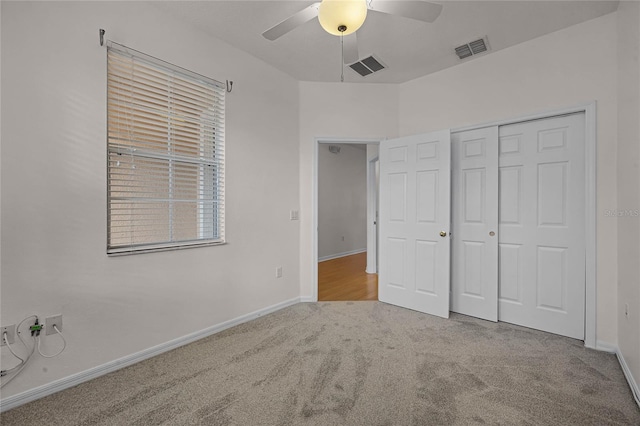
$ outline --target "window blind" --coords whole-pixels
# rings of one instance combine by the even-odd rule
[[[225,88],[221,83],[109,41],[107,48],[108,206],[108,253],[126,253],[209,244],[224,243],[224,134]]]

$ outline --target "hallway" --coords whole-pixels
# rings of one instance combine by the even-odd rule
[[[351,301],[378,300],[377,282],[378,274],[366,274],[366,252],[329,260],[318,263],[318,301]]]

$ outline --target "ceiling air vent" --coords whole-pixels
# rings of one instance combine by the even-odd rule
[[[373,73],[381,70],[385,68],[385,66],[372,56],[371,56],[350,65],[351,68],[363,77]]]
[[[463,59],[485,52],[489,50],[489,45],[486,37],[479,39],[457,47],[455,48],[455,52],[459,59]]]

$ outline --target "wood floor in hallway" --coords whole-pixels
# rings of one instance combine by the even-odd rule
[[[377,283],[378,274],[368,274],[365,272],[366,266],[366,252],[320,262],[318,266],[318,301],[349,301],[378,300]]]

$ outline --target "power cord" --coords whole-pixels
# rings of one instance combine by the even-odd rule
[[[6,331],[3,335],[3,338],[11,353],[17,358],[21,360],[21,363],[9,369],[0,371],[0,376],[4,377],[9,374],[13,375],[0,384],[0,389],[7,385],[9,383],[24,369],[31,359],[35,351],[36,345],[35,340],[28,355],[24,361],[22,358],[15,354],[8,341]],[[16,332],[22,344],[28,349],[28,345],[22,337],[20,331],[20,327],[27,321],[32,318],[35,318],[35,322],[34,326],[38,326],[38,317],[35,315],[31,315],[20,322],[16,328]],[[34,335],[35,331],[30,328],[32,337],[34,339]]]
[[[12,348],[11,345],[8,340],[7,335],[7,331],[3,332],[3,339],[8,348],[12,355],[20,360],[20,364],[22,364],[25,362],[24,359],[17,355]]]
[[[53,327],[56,332],[61,338],[63,342],[63,346],[61,350],[57,353],[53,355],[46,355],[42,353],[40,347],[40,343],[41,341],[39,336],[36,337],[37,343],[37,348],[40,355],[46,358],[51,358],[55,357],[59,355],[65,350],[67,342],[63,335],[54,323]]]
[[[52,327],[63,341],[63,345],[59,352],[54,355],[47,355],[43,353],[40,348],[40,334],[43,328],[36,315],[31,315],[20,322],[16,328],[16,332],[21,342],[27,350],[29,346],[22,336],[20,329],[25,322],[33,318],[35,318],[33,325],[29,326],[29,332],[33,340],[28,356],[25,358],[20,357],[9,343],[7,333],[3,332],[2,337],[12,355],[21,361],[20,363],[12,368],[0,371],[0,376],[4,377],[10,374],[12,375],[0,384],[0,388],[2,388],[12,381],[15,377],[19,375],[29,362],[37,349],[40,355],[46,358],[52,358],[61,354],[66,348],[67,343],[62,333],[55,323]]]

